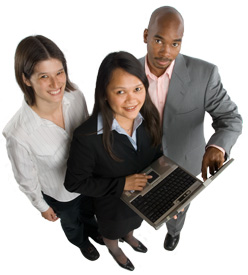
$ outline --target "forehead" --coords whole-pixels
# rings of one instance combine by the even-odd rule
[[[111,81],[118,81],[128,78],[135,78],[139,79],[137,77],[133,75],[121,68],[117,68],[113,70],[111,77]]]
[[[142,81],[137,77],[131,74],[120,68],[118,68],[113,71],[111,76],[109,85],[107,86],[110,88],[112,88],[116,86],[130,86],[135,85],[142,84]]]
[[[61,61],[57,59],[52,58],[50,59],[44,60],[37,63],[34,68],[34,73],[49,72],[57,71],[63,69],[63,65]]]
[[[167,16],[162,16],[164,17],[159,17],[155,19],[153,23],[150,27],[148,31],[148,33],[152,36],[159,36],[164,38],[173,40],[182,39],[184,31],[184,28],[183,23],[179,18],[175,17]]]

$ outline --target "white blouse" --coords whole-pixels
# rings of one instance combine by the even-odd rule
[[[65,126],[65,130],[48,120],[39,117],[29,106],[24,100],[22,106],[4,128],[3,133],[6,139],[6,145],[9,158],[11,162],[14,175],[16,180],[20,186],[20,190],[24,192],[30,200],[34,207],[42,212],[46,211],[49,207],[43,198],[42,193],[52,197],[61,202],[66,202],[75,199],[79,194],[68,192],[64,187],[64,179],[66,171],[66,167],[70,144],[74,129],[83,123],[88,116],[88,112],[84,96],[80,91],[65,92],[62,103]]]

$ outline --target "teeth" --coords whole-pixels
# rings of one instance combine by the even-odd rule
[[[130,110],[136,108],[134,107],[126,107],[126,109]]]
[[[60,89],[56,90],[58,91],[51,91],[50,94],[55,95],[59,93],[60,91]]]

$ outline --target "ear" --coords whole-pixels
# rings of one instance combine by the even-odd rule
[[[148,29],[145,29],[144,32],[143,37],[144,39],[144,43],[147,43],[148,33]]]
[[[27,86],[31,87],[32,86],[30,80],[29,80],[25,77],[24,73],[22,73],[22,77],[23,81]]]

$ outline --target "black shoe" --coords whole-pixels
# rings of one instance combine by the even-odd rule
[[[167,233],[167,234],[164,241],[164,247],[166,250],[173,251],[176,247],[179,241],[180,237],[180,235],[178,235],[174,237]]]
[[[130,271],[133,271],[134,269],[134,267],[130,260],[127,258],[127,262],[124,264],[121,263],[117,261],[117,260],[113,254],[112,253],[110,249],[108,249],[110,254],[111,254],[114,259],[118,264],[119,266]]]
[[[149,250],[139,241],[138,242],[138,246],[137,247],[130,245],[135,251],[145,253]],[[121,242],[125,242],[124,238],[120,238],[119,241]]]
[[[97,260],[100,256],[100,255],[96,248],[89,242],[88,241],[87,245],[86,245],[82,248],[80,248],[81,251],[85,258],[87,258],[89,260],[93,261]]]
[[[135,251],[139,252],[146,253],[148,249],[139,241],[138,242],[138,246],[137,247],[131,246]]]

